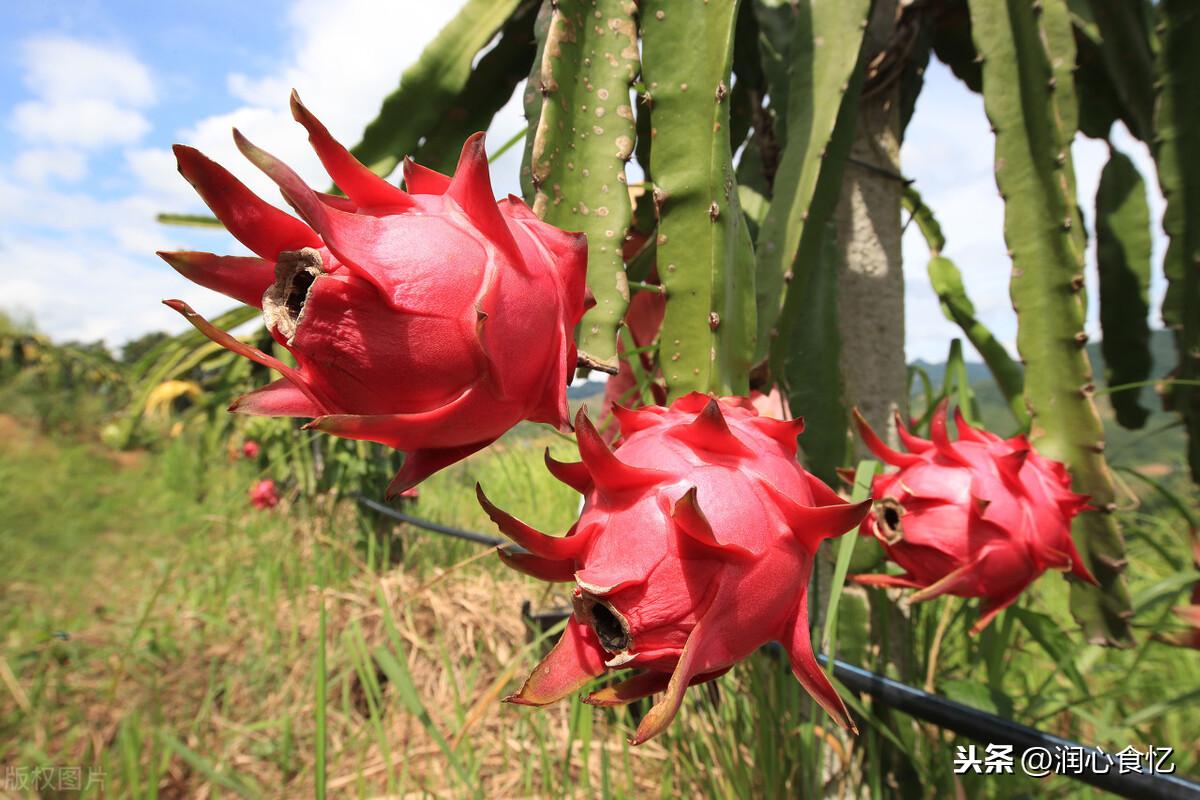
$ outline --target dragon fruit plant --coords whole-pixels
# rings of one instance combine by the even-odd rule
[[[956,408],[957,441],[950,440],[947,428],[947,404],[944,400],[931,416],[930,441],[910,433],[897,416],[897,431],[908,452],[898,452],[885,445],[856,410],[855,419],[865,444],[878,458],[899,470],[876,476],[873,482],[874,512],[862,522],[861,532],[878,540],[889,558],[906,571],[900,575],[855,575],[852,580],[865,585],[919,589],[911,598],[914,603],[947,594],[983,600],[981,616],[971,630],[976,634],[1047,569],[1059,570],[1093,584],[1097,583],[1071,540],[1071,520],[1087,506],[1088,498],[1071,490],[1071,478],[1063,464],[1039,455],[1022,434],[1008,440],[970,425]]]
[[[855,728],[843,704],[813,656],[807,610],[807,591],[813,559],[820,543],[861,523],[871,501],[851,505],[796,463],[797,436],[803,428],[802,420],[783,421],[758,416],[749,400],[690,393],[666,407],[653,406],[635,410],[614,406],[622,438],[615,450],[610,449],[581,409],[574,426],[582,462],[562,463],[545,456],[550,473],[585,496],[580,518],[563,538],[544,535],[491,504],[479,488],[478,499],[498,528],[529,553],[499,553],[509,566],[546,581],[574,582],[574,611],[560,640],[509,702],[539,707],[560,700],[612,669],[633,668],[641,670],[619,684],[591,693],[585,701],[600,706],[620,705],[659,692],[664,696],[644,717],[631,741],[638,745],[665,729],[677,713],[687,686],[715,679],[767,641],[781,641],[789,654],[794,674],[819,704],[844,727]]]
[[[194,252],[159,253],[168,263],[190,280],[262,309],[270,334],[297,360],[295,368],[222,332],[179,300],[165,301],[215,342],[281,373],[282,378],[236,400],[230,410],[248,414],[314,418],[307,426],[346,438],[379,442],[408,454],[388,493],[397,495],[436,471],[486,446],[524,418],[569,429],[566,388],[578,358],[573,333],[585,309],[586,240],[540,221],[518,197],[494,201],[482,133],[467,139],[453,179],[405,160],[406,192],[373,174],[338,143],[293,93],[291,110],[344,197],[315,192],[288,167],[234,131],[238,149],[275,181],[301,220],[282,212],[252,193],[230,173],[189,146],[175,146],[179,169],[229,231],[257,256],[233,257]]]

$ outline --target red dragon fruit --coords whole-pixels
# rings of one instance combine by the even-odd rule
[[[858,575],[853,578],[859,584],[919,589],[910,599],[921,602],[944,594],[983,598],[982,615],[971,630],[976,634],[1047,569],[1054,568],[1096,584],[1071,539],[1071,519],[1087,505],[1088,497],[1070,491],[1071,480],[1064,465],[1037,454],[1023,434],[1008,440],[970,425],[956,408],[957,442],[949,440],[946,401],[931,416],[931,441],[911,434],[896,416],[897,431],[908,452],[897,452],[883,443],[856,410],[855,417],[864,442],[877,457],[900,470],[877,476],[873,481],[874,513],[862,523],[861,531],[878,539],[889,558],[905,570],[903,575]]]
[[[248,493],[252,505],[258,509],[265,510],[276,507],[280,500],[275,482],[271,479],[264,479],[254,483]]]
[[[261,451],[260,445],[255,440],[246,440],[243,444],[241,450],[243,457],[247,459],[256,459],[259,455]]]
[[[611,668],[636,668],[642,670],[620,684],[594,692],[585,701],[600,706],[623,704],[659,692],[666,693],[641,721],[632,742],[640,744],[663,730],[677,714],[686,687],[716,678],[767,641],[778,640],[787,649],[795,675],[816,701],[844,726],[854,727],[844,705],[813,657],[807,611],[807,589],[814,555],[821,542],[860,524],[870,503],[849,504],[796,463],[797,437],[804,423],[760,418],[746,398],[714,398],[693,392],[667,407],[653,406],[634,411],[615,407],[623,442],[611,451],[581,409],[575,424],[581,462],[564,463],[545,457],[553,475],[585,495],[580,519],[563,538],[544,535],[492,505],[479,489],[480,503],[500,529],[529,553],[500,555],[513,568],[548,581],[574,582],[574,611],[563,636],[510,702],[541,706],[566,697]]]
[[[378,442],[409,453],[388,493],[396,494],[490,443],[523,418],[569,428],[566,387],[577,360],[573,331],[585,308],[586,240],[541,222],[517,197],[494,201],[482,133],[467,139],[453,179],[405,160],[406,192],[373,174],[340,145],[292,93],[292,110],[344,197],[314,192],[288,167],[234,132],[239,149],[278,185],[303,222],[262,201],[224,169],[190,147],[175,146],[180,171],[232,233],[258,257],[229,257],[189,251],[159,254],[188,279],[263,310],[269,331],[297,360],[295,369],[219,330],[179,300],[166,301],[215,342],[283,374],[283,378],[236,400],[231,410],[249,414],[316,418],[308,426],[342,437]]]

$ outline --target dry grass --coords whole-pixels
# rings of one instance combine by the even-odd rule
[[[401,529],[405,562],[382,575],[367,567],[362,528],[350,505],[295,497],[272,513],[250,512],[244,495],[256,469],[180,442],[117,467],[93,445],[48,440],[0,416],[0,531],[5,549],[0,565],[0,768],[75,764],[106,771],[104,797],[306,797],[315,795],[319,732],[317,694],[322,607],[325,613],[327,781],[329,797],[614,797],[681,794],[724,797],[843,796],[864,791],[860,777],[887,768],[875,717],[853,743],[831,734],[779,657],[758,653],[705,692],[689,692],[684,710],[663,736],[633,751],[626,746],[630,713],[593,709],[574,700],[546,709],[517,709],[499,701],[518,687],[549,641],[534,641],[517,611],[526,598],[538,609],[564,605],[565,598],[503,568],[486,551]],[[952,622],[939,633],[937,624],[915,624],[917,653],[938,652],[936,666],[920,665],[934,688],[946,694],[971,682],[1014,700],[1014,717],[1116,749],[1130,742],[1175,745],[1180,773],[1192,772],[1197,757],[1184,706],[1195,697],[1196,661],[1159,645],[1121,654],[1077,647],[1061,635],[1070,663],[1087,664],[1090,697],[1081,698],[1058,664],[1017,628],[1006,642],[971,640]],[[541,442],[527,442],[449,469],[424,485],[417,514],[484,531],[483,512],[462,500],[478,477],[498,503],[546,530],[562,530],[577,498],[541,482]],[[1140,620],[1168,619],[1173,595],[1187,588],[1165,564],[1178,535],[1168,522],[1150,520],[1131,550],[1135,594],[1146,593]],[[917,769],[924,788],[951,793],[949,759],[956,739],[933,735],[893,714],[898,760]],[[1065,608],[1065,586],[1042,580],[1029,605],[1043,611]],[[975,797],[1000,797],[1025,784],[975,784],[965,789]],[[866,624],[844,607],[841,636]],[[930,605],[923,620],[937,623],[946,607]],[[1075,787],[1061,781],[1055,792],[1070,797]],[[869,647],[853,658],[870,663]],[[988,664],[989,646],[1003,657]]]
[[[486,551],[453,568],[419,576],[400,568],[381,576],[359,570],[347,584],[323,590],[312,584],[291,598],[281,593],[267,626],[248,598],[232,596],[217,619],[194,594],[174,591],[176,578],[167,577],[162,599],[150,606],[140,629],[165,633],[151,638],[130,630],[130,619],[97,619],[66,641],[52,640],[25,651],[24,663],[0,695],[0,718],[20,718],[20,736],[58,764],[106,764],[110,769],[108,788],[115,796],[130,793],[128,764],[111,774],[123,737],[137,740],[137,772],[152,776],[165,750],[152,741],[151,728],[163,731],[202,760],[201,766],[169,750],[157,784],[159,797],[206,798],[221,784],[268,797],[313,796],[315,739],[315,666],[321,597],[326,607],[329,669],[328,770],[330,796],[383,796],[400,787],[402,795],[460,796],[466,790],[428,728],[409,709],[376,661],[358,655],[383,649],[405,659],[416,693],[435,728],[469,767],[476,791],[495,797],[562,795],[563,786],[600,785],[603,747],[615,766],[626,759],[637,789],[653,791],[665,753],[654,745],[630,752],[612,714],[593,710],[595,742],[583,742],[572,731],[576,703],[529,711],[499,702],[518,687],[548,642],[535,642],[517,612],[520,597],[547,602],[538,584],[494,568]],[[270,531],[275,541],[235,547],[220,560],[252,558],[262,546],[294,549],[303,564],[330,541],[323,523]],[[397,655],[386,632],[384,598],[403,651]],[[553,776],[533,765],[551,753]],[[7,747],[4,765],[20,761],[15,748]],[[94,586],[95,598],[113,598],[108,587]]]

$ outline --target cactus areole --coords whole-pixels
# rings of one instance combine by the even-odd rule
[[[294,368],[218,330],[180,301],[166,301],[215,342],[280,372],[284,378],[236,400],[231,410],[256,415],[312,417],[309,426],[341,437],[378,442],[409,453],[388,493],[398,494],[434,472],[487,445],[524,418],[570,429],[565,391],[577,360],[573,332],[585,309],[586,240],[582,235],[567,233],[540,221],[517,197],[494,201],[482,133],[467,139],[453,179],[405,160],[406,192],[369,171],[338,143],[293,93],[292,108],[322,162],[346,197],[316,193],[284,164],[233,132],[241,152],[276,182],[303,222],[262,201],[221,167],[188,146],[175,147],[180,170],[226,227],[258,257],[226,257],[193,252],[159,254],[186,278],[263,310],[271,334],[298,362]]]
[[[855,418],[866,445],[882,460],[900,470],[875,477],[871,493],[876,499],[875,512],[862,523],[861,532],[879,540],[890,559],[906,570],[902,575],[857,575],[852,578],[860,584],[918,589],[911,601],[922,601],[945,594],[983,598],[982,614],[971,630],[976,634],[1047,569],[1055,569],[1096,584],[1071,539],[1071,519],[1087,505],[1088,497],[1071,492],[1071,479],[1064,465],[1037,454],[1023,434],[1007,440],[969,424],[957,408],[954,416],[959,438],[952,442],[947,431],[947,404],[944,400],[931,417],[931,441],[912,435],[897,418],[897,430],[908,452],[896,452],[883,443],[856,411]]]
[[[492,505],[479,490],[480,503],[500,529],[529,553],[500,553],[509,566],[544,580],[574,582],[574,611],[560,640],[509,702],[540,706],[563,699],[610,669],[634,668],[640,671],[618,684],[591,693],[585,701],[600,706],[621,705],[658,692],[664,695],[641,721],[631,742],[638,744],[661,732],[676,715],[687,686],[714,679],[767,641],[778,640],[787,649],[795,675],[817,702],[845,727],[854,727],[842,702],[813,657],[807,611],[807,590],[813,558],[820,542],[860,524],[870,503],[849,504],[797,464],[797,437],[803,421],[782,421],[758,416],[749,400],[691,393],[666,407],[654,406],[633,411],[614,406],[623,439],[614,451],[605,443],[582,410],[575,420],[581,462],[564,463],[545,457],[550,472],[585,496],[580,519],[563,538],[542,534]]]

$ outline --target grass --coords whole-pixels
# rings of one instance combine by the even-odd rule
[[[760,652],[707,689],[690,691],[680,717],[665,735],[635,750],[624,742],[643,706],[604,712],[572,700],[547,709],[516,709],[497,702],[518,686],[556,632],[534,633],[519,618],[522,599],[538,609],[567,605],[565,592],[510,573],[478,546],[403,529],[357,514],[351,503],[286,491],[284,505],[270,513],[250,510],[245,492],[259,469],[186,431],[154,453],[119,457],[88,441],[45,437],[12,418],[0,417],[0,647],[0,766],[79,765],[104,771],[104,797],[600,796],[697,795],[723,797],[910,796],[956,793],[981,797],[1088,797],[1094,793],[1062,778],[1039,784],[1019,777],[957,781],[950,774],[955,738],[854,700],[868,724],[855,740],[835,731],[817,715],[778,654]],[[977,609],[954,598],[907,609],[914,680],[945,694],[1105,748],[1172,744],[1179,773],[1200,774],[1197,728],[1189,711],[1200,683],[1200,654],[1148,641],[1151,633],[1173,625],[1169,610],[1187,590],[1186,531],[1174,513],[1148,489],[1144,506],[1124,512],[1141,645],[1134,651],[1113,651],[1080,644],[1066,613],[1066,583],[1052,573],[980,638],[965,635]],[[542,448],[569,459],[573,445],[539,429],[522,429],[485,452],[426,481],[412,513],[463,528],[493,530],[470,493],[479,480],[493,501],[546,531],[563,531],[576,517],[578,495],[551,480],[541,465]],[[883,671],[878,646],[862,636],[872,607],[863,591],[848,590],[840,596],[838,654]],[[875,608],[896,603],[881,593],[870,598]]]
[[[0,765],[88,765],[104,771],[107,796],[192,796],[202,790],[223,796],[307,796],[326,785],[329,796],[455,792],[564,794],[579,781],[625,794],[653,785],[647,774],[663,761],[661,748],[643,756],[602,750],[605,742],[622,741],[577,702],[543,713],[520,712],[497,701],[517,687],[550,639],[529,638],[519,615],[521,597],[553,605],[543,586],[502,569],[475,546],[408,532],[383,531],[403,547],[403,568],[382,574],[368,567],[353,506],[290,498],[274,513],[249,510],[245,490],[258,475],[251,463],[201,456],[201,447],[186,437],[120,464],[96,444],[49,440],[6,417],[0,448],[0,505],[7,509],[0,572],[3,656],[16,688],[0,687]],[[569,491],[516,489],[532,472],[532,449],[501,447],[467,471],[452,471],[425,485],[416,512],[487,531],[486,518],[463,488],[481,480],[500,501],[518,503],[538,497],[536,523],[565,526],[575,511]]]

